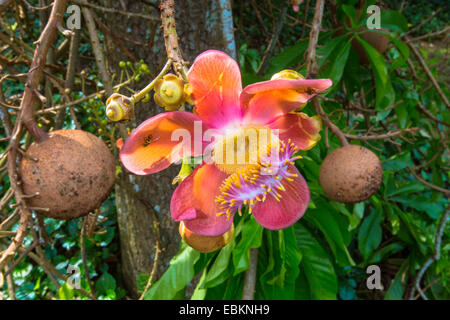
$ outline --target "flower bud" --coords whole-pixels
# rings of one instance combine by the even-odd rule
[[[294,70],[286,69],[287,70],[283,70],[277,73],[272,76],[271,80],[283,79],[298,80],[304,80],[305,78],[304,76]]]
[[[179,232],[184,241],[191,247],[197,251],[204,253],[211,252],[220,249],[230,242],[233,237],[234,233],[234,225],[232,224],[230,229],[225,233],[221,235],[217,236],[205,236],[199,235],[187,229],[183,221],[181,221],[179,227]]]
[[[112,121],[122,121],[129,120],[133,114],[134,107],[134,103],[132,99],[123,95],[117,93],[113,93],[108,99],[106,103],[106,114],[108,118]]]
[[[150,101],[150,96],[147,92],[147,95],[146,93],[144,97],[141,101],[141,102],[146,103]]]
[[[163,107],[169,111],[177,110],[181,106],[184,104],[185,100],[184,87],[184,83],[181,79],[176,76],[172,74],[168,74],[161,79],[156,82],[154,87],[155,91],[154,99],[157,104]]]

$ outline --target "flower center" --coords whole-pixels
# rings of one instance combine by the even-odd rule
[[[262,158],[269,156],[273,150],[278,150],[279,143],[278,139],[269,128],[245,127],[227,133],[223,139],[218,142],[215,146],[212,154],[215,165],[221,170],[229,174],[244,170],[257,169]]]
[[[278,202],[282,196],[279,192],[287,191],[283,185],[287,181],[291,181],[298,175],[289,171],[289,165],[293,165],[295,160],[301,158],[301,156],[291,157],[297,150],[293,143],[289,140],[287,144],[279,140],[278,154],[275,160],[273,156],[263,156],[255,167],[246,167],[240,168],[226,179],[222,184],[220,188],[221,194],[214,199],[222,211],[217,214],[222,215],[226,214],[228,220],[237,210],[241,216],[243,205],[249,206],[249,213],[251,213],[254,206],[258,201],[263,202],[270,196],[274,197]]]

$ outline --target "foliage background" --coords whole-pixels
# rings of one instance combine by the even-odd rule
[[[337,36],[331,11],[326,5],[316,58],[320,69],[317,78],[331,78],[334,84],[322,104],[329,117],[345,133],[364,136],[417,127],[417,132],[379,140],[355,140],[351,143],[364,145],[379,156],[383,165],[383,182],[379,191],[367,201],[353,205],[346,205],[329,200],[324,194],[318,182],[320,164],[328,153],[340,144],[331,133],[326,140],[323,130],[321,142],[310,151],[302,152],[303,158],[295,163],[311,188],[312,200],[305,216],[295,226],[276,232],[262,229],[249,214],[235,218],[235,238],[219,252],[201,254],[183,244],[168,269],[145,295],[145,299],[240,299],[246,272],[250,264],[250,248],[258,248],[256,299],[403,299],[409,297],[419,270],[426,260],[435,254],[435,236],[441,219],[448,207],[448,194],[438,189],[448,189],[449,170],[448,127],[428,116],[417,106],[419,102],[440,122],[450,122],[448,109],[434,88],[404,37],[408,30],[414,30],[409,35],[448,98],[448,35],[425,36],[447,27],[449,9],[446,1],[383,1],[382,6],[382,26],[388,30],[391,41],[385,54],[381,55],[369,44],[363,44],[371,63],[362,66],[351,43],[352,36],[362,43],[358,24],[364,25],[364,18],[356,18],[355,1],[337,1],[337,21],[348,19],[354,23],[354,27],[340,23],[343,33]],[[244,85],[269,78],[273,73],[290,68],[305,74],[305,54],[308,44],[309,27],[304,22],[311,23],[314,13],[314,1],[304,1],[297,14],[289,8],[285,17],[281,17],[286,1],[235,1],[233,8],[236,41]],[[84,290],[90,291],[85,275],[93,280],[98,299],[120,299],[128,297],[121,277],[114,193],[98,211],[96,231],[89,237],[79,237],[85,222],[81,219],[69,221],[44,220],[49,243],[38,249],[59,272],[65,273],[68,265],[78,266],[82,271],[81,283]],[[12,272],[12,283],[5,283],[0,291],[3,298],[32,299],[87,299],[84,295],[73,289],[60,279],[51,276],[29,256],[19,262]],[[440,259],[427,269],[421,285],[429,299],[450,299],[449,237],[450,229],[446,227],[442,238]],[[80,127],[103,138],[113,149],[114,129],[105,119],[103,101],[95,96],[76,106],[75,110]],[[30,47],[39,34],[39,14],[24,5],[36,28],[22,35],[13,11],[2,19],[0,31],[17,33]],[[120,78],[133,79],[141,88],[140,77],[150,73],[141,60],[124,67]],[[383,290],[370,290],[366,288],[367,266],[377,264],[381,270]],[[7,80],[2,82],[2,97],[12,103],[25,88],[21,82]],[[97,82],[99,77],[94,61],[87,59],[83,63],[91,81]],[[283,25],[274,49],[268,56],[267,47],[280,20]],[[8,176],[2,170],[0,192],[5,195],[9,187]],[[88,41],[81,44],[81,55],[93,57]],[[63,124],[65,128],[74,128],[76,124],[68,113]],[[0,213],[0,222],[15,209],[7,205]],[[418,29],[414,28],[441,7],[440,12]],[[35,240],[35,229],[23,243],[27,247]],[[140,289],[144,288],[149,275],[142,274],[139,279]],[[86,96],[81,90],[70,93],[73,100]],[[16,71],[27,72],[27,64],[15,65]],[[303,111],[314,116],[314,107],[310,103]],[[269,59],[267,67],[258,73],[263,59]],[[61,94],[53,93],[54,102],[62,101]],[[6,149],[7,141],[0,141],[0,153]],[[4,247],[6,238],[0,238],[0,248]],[[8,56],[8,48],[2,48],[4,55]],[[31,5],[38,6],[38,1],[30,1]],[[8,135],[2,126],[1,135]]]

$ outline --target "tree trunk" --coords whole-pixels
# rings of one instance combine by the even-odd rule
[[[122,168],[123,172],[115,189],[116,194],[117,214],[120,236],[121,268],[124,284],[132,297],[137,297],[138,293],[136,281],[139,274],[150,274],[154,260],[157,233],[154,228],[159,225],[161,249],[155,280],[159,278],[167,268],[170,260],[179,249],[178,224],[171,219],[169,208],[171,195],[175,188],[171,183],[178,172],[180,166],[172,166],[161,172],[147,176],[136,176],[126,173],[126,169]],[[185,0],[176,2],[176,18],[179,41],[185,60],[192,62],[197,55],[207,49],[218,49],[226,52],[235,58],[236,56],[230,0]],[[139,46],[124,42],[128,49],[138,60],[143,59],[149,66],[153,77],[159,72],[167,58],[161,33],[159,22],[151,22],[135,18],[127,19],[120,15],[109,15],[108,26],[136,41],[153,43],[151,47]],[[136,108],[136,117],[134,123],[127,124],[132,128],[163,110],[152,102],[140,103]],[[107,39],[107,54],[111,68],[118,74],[121,73],[117,66],[120,60],[125,60],[123,53],[114,45],[112,39]],[[121,1],[129,11],[159,16],[159,11],[138,1]],[[111,5],[123,10],[118,1],[105,2],[106,7]],[[145,86],[145,81],[151,81],[150,77],[139,82],[139,88]]]

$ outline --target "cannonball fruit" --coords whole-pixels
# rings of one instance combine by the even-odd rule
[[[379,189],[382,179],[382,167],[379,159],[373,152],[366,148],[351,144],[334,150],[326,156],[321,166],[319,175],[320,183],[326,195],[333,200],[345,203],[354,203],[364,201],[374,194]]]
[[[107,197],[113,187],[115,179],[115,161],[113,155],[103,141],[92,134],[84,131],[67,129],[50,132],[47,140],[32,143],[26,153],[38,160],[36,161],[24,156],[20,164],[20,174],[22,179],[24,192],[28,195],[39,194],[26,200],[29,207],[48,208],[48,211],[42,210],[36,211],[45,216],[58,219],[71,219],[86,215],[91,211],[97,209]]]
[[[230,229],[225,233],[221,235],[217,236],[205,236],[199,235],[193,232],[186,228],[185,224],[181,220],[179,227],[179,232],[184,241],[191,247],[197,251],[204,253],[211,252],[220,249],[230,242],[233,236],[234,232],[234,226],[232,225]]]

